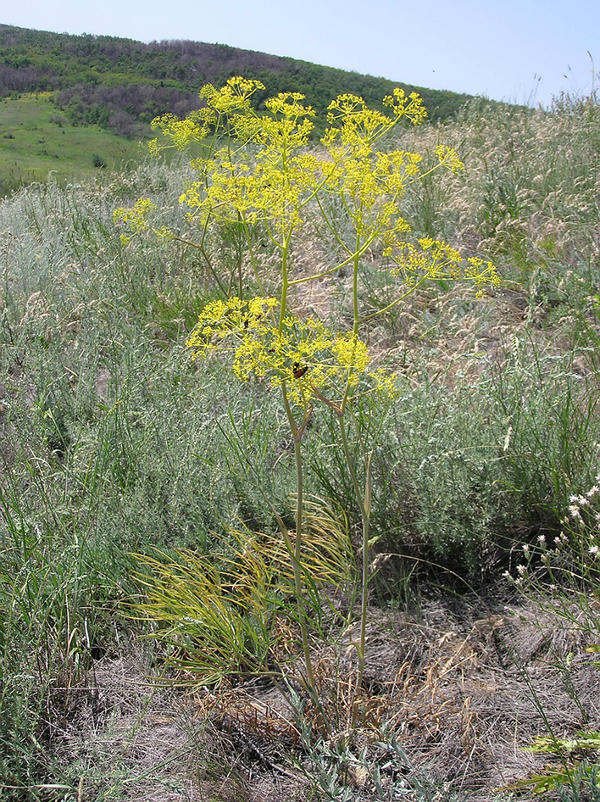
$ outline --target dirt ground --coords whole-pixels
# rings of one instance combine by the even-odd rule
[[[119,659],[105,657],[97,662],[87,692],[82,693],[63,732],[54,738],[56,756],[78,789],[78,800],[125,799],[137,802],[291,802],[302,799],[467,799],[476,802],[495,799],[499,789],[540,770],[553,759],[526,750],[535,735],[571,736],[578,730],[600,730],[600,673],[592,653],[584,651],[594,642],[575,607],[572,620],[530,601],[488,602],[440,595],[423,600],[414,615],[372,608],[368,628],[367,653],[360,722],[352,729],[351,702],[356,625],[345,630],[314,655],[323,711],[331,724],[327,736],[316,738],[320,718],[308,702],[302,715],[312,723],[317,752],[307,752],[299,721],[281,692],[270,683],[251,682],[215,692],[208,689],[186,690],[161,683],[144,647],[136,643]],[[441,789],[433,795],[382,795],[382,788],[391,787],[400,771],[408,786],[425,772],[432,787]],[[311,780],[320,771],[338,773],[337,789],[346,787],[346,796],[330,797]],[[382,744],[382,732],[393,735],[404,757],[391,757]],[[348,744],[348,753],[361,758],[347,763],[333,760],[340,743]]]

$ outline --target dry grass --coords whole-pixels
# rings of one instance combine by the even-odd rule
[[[426,766],[432,780],[469,800],[491,800],[498,788],[543,767],[545,760],[524,750],[534,736],[552,730],[558,738],[581,728],[600,729],[600,673],[585,650],[590,637],[532,603],[489,606],[480,599],[471,604],[438,596],[424,602],[418,616],[373,608],[368,629],[368,657],[365,669],[365,690],[357,699],[352,682],[355,669],[354,631],[351,627],[340,633],[335,643],[315,650],[314,656],[322,709],[336,726],[326,736],[330,748],[343,741],[356,750],[365,749],[371,771],[378,764],[384,778],[395,771],[381,745],[381,732],[393,732],[413,768]],[[307,798],[309,787],[302,765],[309,770],[311,758],[287,694],[267,682],[252,682],[211,692],[184,693],[151,681],[149,666],[134,651],[127,657],[98,663],[92,688],[71,716],[65,731],[55,738],[58,756],[79,790],[81,799],[126,799],[141,802],[198,802],[241,800],[269,802]],[[353,770],[344,779],[356,799],[374,799],[371,775]],[[351,727],[352,703],[362,711],[358,727]],[[310,702],[304,708],[305,719],[311,720]]]
[[[56,755],[76,785],[80,799],[130,799],[139,802],[197,802],[204,799],[201,781],[196,772],[196,752],[203,748],[206,738],[205,733],[191,718],[184,702],[177,693],[153,686],[149,679],[148,666],[142,655],[133,651],[120,658],[100,661],[95,670],[91,691],[72,714],[68,726],[57,743]]]

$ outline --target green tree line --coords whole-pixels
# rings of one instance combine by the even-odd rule
[[[207,82],[221,83],[234,75],[240,74],[263,81],[271,93],[293,89],[303,94],[321,116],[333,96],[348,92],[363,96],[367,103],[374,104],[396,86],[421,94],[432,120],[449,119],[470,99],[465,95],[413,86],[409,84],[323,66],[299,60],[236,48],[226,45],[187,41],[164,41],[147,44],[127,39],[107,36],[61,34],[0,25],[0,97],[29,92],[56,91],[55,102],[66,111],[71,122],[78,124],[96,124],[128,136],[138,136],[152,117],[160,113],[170,112],[183,116],[201,104],[196,93]],[[267,98],[258,93],[255,103],[259,106]]]

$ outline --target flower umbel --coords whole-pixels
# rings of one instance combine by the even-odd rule
[[[291,403],[305,407],[315,395],[325,392],[339,392],[345,383],[354,388],[358,383],[360,375],[365,373],[369,360],[366,344],[351,332],[335,334],[320,321],[311,317],[302,320],[289,314],[278,322],[271,313],[278,304],[274,298],[257,297],[247,301],[234,297],[225,301],[217,300],[206,305],[185,345],[194,351],[194,358],[204,356],[218,348],[233,352],[233,372],[240,381],[247,381],[253,376],[266,379],[274,387],[285,385]]]
[[[493,263],[472,256],[465,260],[457,250],[445,242],[428,238],[420,238],[417,245],[406,241],[399,241],[388,247],[386,253],[397,265],[390,271],[393,276],[401,278],[408,286],[413,286],[424,280],[465,280],[473,282],[476,286],[487,284],[496,286],[501,282]]]

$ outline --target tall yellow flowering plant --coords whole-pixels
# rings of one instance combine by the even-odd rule
[[[352,404],[363,391],[394,392],[394,378],[379,371],[369,372],[369,352],[360,332],[364,322],[396,305],[430,279],[467,280],[478,286],[499,281],[493,265],[476,258],[465,259],[446,243],[431,238],[410,240],[410,225],[402,215],[403,200],[412,185],[436,169],[462,170],[463,166],[454,150],[442,145],[436,149],[437,164],[423,171],[421,154],[381,148],[381,140],[403,120],[419,126],[427,116],[420,97],[397,89],[383,100],[383,111],[368,108],[362,98],[345,93],[329,104],[326,131],[318,147],[310,140],[316,113],[301,94],[289,91],[267,100],[261,113],[252,106],[252,97],[264,85],[238,76],[219,89],[209,85],[200,92],[206,106],[181,121],[167,114],[152,123],[173,147],[183,149],[193,142],[203,143],[203,155],[191,161],[197,177],[179,198],[187,208],[189,221],[200,233],[200,241],[189,240],[189,244],[201,248],[204,235],[213,224],[237,222],[246,239],[252,281],[262,295],[244,299],[245,287],[240,279],[238,293],[207,304],[186,343],[197,359],[215,351],[230,351],[233,373],[243,382],[254,376],[263,378],[280,393],[294,443],[297,491],[294,537],[280,524],[292,560],[308,688],[316,689],[309,646],[302,561],[304,493],[302,441],[315,405],[321,403],[334,412],[339,424],[340,439],[362,520],[362,583],[357,688],[361,686],[364,666],[369,575],[370,469],[372,455],[364,450]],[[290,291],[298,285],[322,279],[344,267],[352,271],[352,326],[348,331],[334,332],[317,318],[296,316],[290,308]],[[315,214],[331,235],[339,255],[334,263],[309,276],[295,273],[291,255],[302,229]],[[398,296],[384,308],[364,315],[360,302],[361,260],[367,253],[379,255],[398,282]],[[255,251],[253,232],[258,225],[279,256],[275,282]],[[135,231],[146,225],[150,207],[148,199],[140,199],[134,208],[115,213]],[[362,452],[363,468],[354,460],[348,439],[352,429]],[[335,210],[342,209],[345,222],[342,228]],[[161,146],[156,139],[150,148],[156,152]]]

